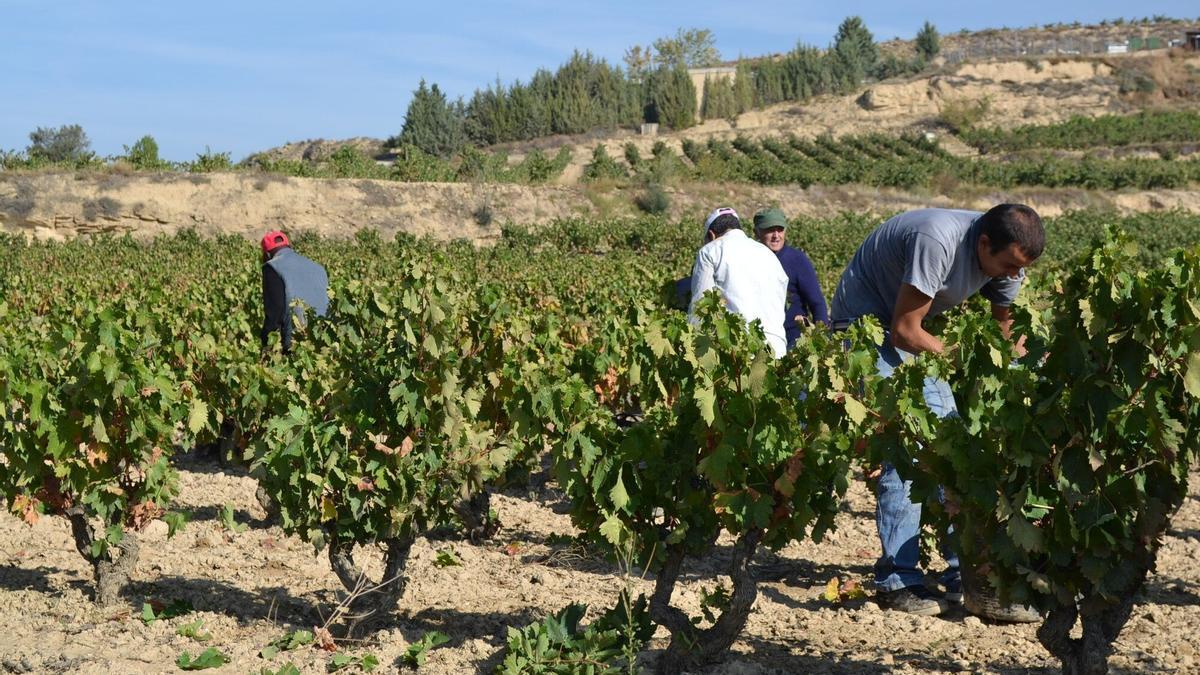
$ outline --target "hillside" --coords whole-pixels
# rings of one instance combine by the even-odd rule
[[[597,143],[619,162],[628,143],[647,157],[658,140],[679,154],[687,141],[702,143],[713,139],[839,136],[876,132],[932,134],[950,155],[969,156],[976,152],[948,132],[943,118],[950,107],[984,103],[978,125],[1003,128],[1059,122],[1077,116],[1123,114],[1149,108],[1194,108],[1200,89],[1200,53],[1162,50],[1142,54],[1062,59],[1026,59],[945,65],[927,76],[871,84],[848,96],[830,96],[746,113],[733,120],[712,120],[681,132],[646,137],[623,131],[601,137],[560,137],[504,147],[512,165],[535,147],[549,154],[568,147],[572,160],[551,185],[477,183],[407,183],[398,181],[297,178],[246,171],[207,174],[145,173],[114,170],[94,173],[0,173],[0,229],[55,239],[92,232],[131,232],[144,237],[191,227],[207,233],[252,234],[276,227],[344,234],[368,226],[389,235],[396,232],[489,241],[505,222],[536,224],[573,216],[610,217],[635,214],[641,188],[633,182],[580,182]],[[717,203],[729,203],[746,210],[777,203],[790,213],[818,214],[847,209],[889,211],[924,205],[949,205],[982,208],[999,200],[1023,200],[1048,213],[1080,208],[1200,210],[1200,195],[1189,189],[1108,191],[1030,187],[1006,189],[950,184],[907,190],[849,185],[800,187],[733,184],[724,181],[676,182],[664,187],[671,203],[666,215],[677,218],[701,215]],[[312,141],[264,152],[276,158],[319,162],[331,156],[341,142]],[[1154,81],[1153,92],[1131,91],[1125,83],[1136,76]],[[355,148],[374,154],[383,144],[371,139],[352,139]]]

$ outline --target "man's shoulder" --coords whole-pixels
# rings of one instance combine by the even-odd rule
[[[786,264],[791,263],[801,263],[809,259],[806,253],[802,250],[785,244],[781,250],[776,254],[780,261]]]
[[[941,239],[951,239],[961,237],[983,213],[965,210],[938,208],[928,208],[904,213],[897,217],[897,225],[902,229]]]

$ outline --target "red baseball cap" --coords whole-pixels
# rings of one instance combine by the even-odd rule
[[[286,234],[281,231],[270,231],[264,235],[261,241],[261,246],[264,253],[269,253],[278,248],[285,246],[290,246],[290,242]]]

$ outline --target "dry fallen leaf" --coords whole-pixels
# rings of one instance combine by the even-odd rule
[[[822,596],[827,602],[837,602],[839,598],[839,588],[840,580],[836,577],[832,577],[827,583]]]
[[[318,647],[326,651],[333,652],[338,651],[333,637],[328,629],[323,627],[314,627],[313,632],[315,642]]]

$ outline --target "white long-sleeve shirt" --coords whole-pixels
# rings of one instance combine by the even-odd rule
[[[743,231],[734,229],[699,249],[693,268],[689,320],[695,321],[695,307],[698,300],[711,288],[719,288],[729,310],[740,315],[749,323],[759,319],[766,338],[778,359],[786,352],[785,309],[788,278],[777,258],[766,246],[747,237]]]

